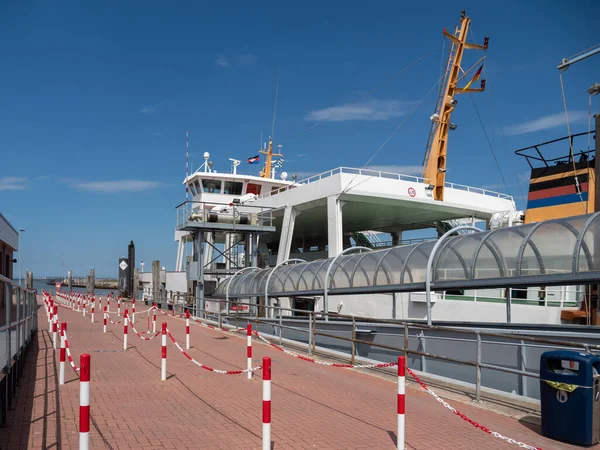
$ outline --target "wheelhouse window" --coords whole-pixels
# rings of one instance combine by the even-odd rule
[[[221,180],[212,180],[204,179],[202,180],[203,188],[203,192],[208,193],[213,193],[220,194],[221,192],[221,184],[222,184]]]
[[[198,180],[197,179],[194,183],[195,190],[197,194],[200,194],[201,190],[200,184]]]
[[[227,181],[224,182],[223,192],[224,194],[235,195],[242,195],[243,183],[239,182]]]
[[[247,194],[251,194],[260,195],[262,186],[260,184],[248,183],[247,186],[246,192]]]
[[[197,195],[193,183],[190,183],[188,186],[188,187],[191,192],[193,196]]]

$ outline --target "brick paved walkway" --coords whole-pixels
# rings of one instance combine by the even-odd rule
[[[203,370],[190,362],[168,341],[168,381],[160,382],[160,336],[152,341],[142,341],[130,331],[128,352],[122,350],[122,325],[108,325],[109,333],[103,334],[99,313],[94,324],[80,314],[60,307],[59,320],[68,322],[68,337],[76,363],[83,352],[92,354],[91,411],[95,424],[90,432],[92,449],[242,449],[261,448],[261,379],[259,371],[250,382],[245,375],[222,375]],[[260,365],[263,355],[273,359],[272,416],[273,449],[395,449],[396,405],[396,386],[393,382],[348,370],[320,366],[295,359],[255,341],[254,350],[255,365]],[[0,429],[0,449],[78,448],[78,403],[79,384],[73,371],[68,367],[67,381],[56,398],[58,357],[51,348],[45,314],[41,313],[36,356],[35,347],[27,364],[15,410],[11,412],[8,429]],[[448,411],[412,382],[407,391],[407,449],[504,449],[517,448],[476,429]],[[221,369],[243,369],[246,364],[245,338],[195,325],[192,330],[190,355],[204,364]],[[458,402],[457,409],[495,431],[544,449],[576,448],[543,438],[534,430],[514,419]],[[159,315],[157,330],[164,319],[179,342],[184,342],[184,321]],[[147,331],[147,319],[139,315],[136,326],[141,331]]]

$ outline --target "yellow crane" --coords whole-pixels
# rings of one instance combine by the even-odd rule
[[[433,198],[440,201],[444,200],[444,193],[448,136],[449,131],[457,127],[450,122],[451,115],[458,101],[453,97],[457,94],[465,93],[482,92],[485,88],[485,79],[482,79],[480,88],[471,88],[471,84],[480,78],[483,66],[482,64],[472,78],[463,88],[458,87],[458,83],[466,77],[484,58],[482,58],[465,72],[461,66],[464,50],[469,49],[487,50],[489,38],[485,37],[483,46],[466,42],[470,23],[470,19],[463,10],[461,14],[460,26],[455,27],[454,34],[449,33],[444,27],[443,35],[450,40],[451,46],[448,59],[439,94],[435,112],[431,117],[432,124],[424,159],[423,164],[423,177],[427,179],[432,187]]]

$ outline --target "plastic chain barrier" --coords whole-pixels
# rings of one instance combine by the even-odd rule
[[[153,334],[153,336],[147,337],[141,335],[144,334],[152,334],[152,332],[150,331],[143,333],[138,332],[133,323],[130,323],[129,325],[136,335],[141,339],[148,341],[153,339],[162,333],[160,331]]]
[[[428,387],[410,368],[406,367],[407,371],[424,390],[432,396],[446,408],[450,411],[475,427],[495,437],[503,440],[510,444],[517,445],[522,448],[530,450],[542,450],[541,448],[532,446],[516,440],[507,437],[484,426],[469,418],[465,415],[457,410],[446,402]]]
[[[176,315],[170,315],[167,313],[166,313],[160,309],[156,307],[152,307],[154,308],[159,312],[164,315],[171,317],[185,317],[185,315],[184,313]]]
[[[68,340],[66,326],[65,327],[64,333],[65,341],[65,349],[67,354],[67,358],[71,367],[72,367],[75,372],[79,375],[80,368],[75,365],[73,358],[71,354]]]
[[[193,363],[199,367],[205,370],[216,373],[221,374],[232,375],[236,375],[246,373],[250,371],[254,372],[262,369],[262,366],[258,366],[253,368],[241,370],[221,370],[210,367],[203,364],[197,361],[184,350],[173,336],[167,328],[167,334],[170,338],[173,343],[184,356]]]
[[[339,368],[355,369],[362,368],[378,368],[393,367],[397,365],[398,362],[365,364],[358,364],[334,363],[316,360],[312,358],[289,351],[273,343],[259,334],[255,329],[251,332],[261,340],[270,346],[288,355],[311,363]],[[236,332],[245,331],[247,328],[234,328],[229,330],[220,328],[206,324],[194,316],[193,320],[208,328],[224,332]]]

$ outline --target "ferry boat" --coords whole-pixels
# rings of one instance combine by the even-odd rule
[[[247,162],[254,163],[264,154],[264,165],[259,177],[236,172],[241,161],[232,159],[231,173],[215,172],[208,153],[204,155],[204,164],[183,181],[192,199],[179,206],[176,239],[178,246],[176,272],[165,275],[163,289],[197,294],[196,286],[201,282],[204,295],[209,295],[223,279],[248,266],[273,267],[292,259],[310,261],[335,257],[351,247],[383,248],[412,243],[403,239],[403,233],[423,229],[435,229],[439,236],[458,226],[467,225],[486,229],[518,225],[532,220],[536,213],[519,211],[510,195],[485,189],[458,184],[445,180],[449,132],[456,128],[450,120],[460,94],[484,92],[486,79],[481,79],[479,88],[472,85],[481,78],[481,59],[468,69],[462,68],[463,54],[468,49],[488,50],[488,38],[480,45],[466,42],[470,19],[462,12],[460,23],[453,32],[443,31],[451,44],[434,114],[430,117],[431,127],[423,163],[423,176],[413,176],[360,168],[339,167],[301,180],[282,172],[277,179],[275,169],[282,166],[281,153],[274,153],[272,140]],[[515,289],[510,292],[513,303],[512,322],[517,323],[556,324],[577,318],[586,297],[582,286]],[[488,323],[503,322],[507,289],[436,292],[433,297],[436,321]],[[426,317],[425,295],[420,293],[337,296],[328,311],[367,317],[422,320]],[[186,255],[186,246],[193,242],[195,230],[186,226],[192,222],[220,224],[252,224],[252,215],[244,206],[268,210],[270,222],[255,241],[234,230],[213,228],[203,232],[202,260],[198,262]],[[324,306],[321,298],[281,299],[281,307],[322,311]],[[198,264],[203,265],[202,280],[191,282],[191,268]],[[152,296],[150,273],[141,276],[145,296]],[[533,168],[531,181],[534,186],[537,173]],[[459,230],[457,234],[471,231]]]

